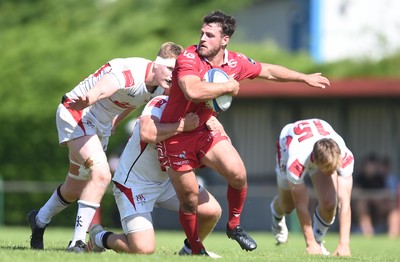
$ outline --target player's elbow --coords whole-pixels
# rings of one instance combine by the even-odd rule
[[[188,89],[185,93],[184,91],[184,95],[186,99],[186,100],[196,103],[202,102],[201,98],[200,100],[200,94],[199,96],[198,92],[188,91]]]

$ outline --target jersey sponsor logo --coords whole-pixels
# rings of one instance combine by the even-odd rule
[[[289,170],[289,171],[298,177],[300,177],[303,172],[305,168],[305,166],[300,163],[298,159],[297,159],[290,165]]]
[[[189,164],[189,160],[183,160],[185,161],[180,161],[172,162],[174,166],[175,165],[180,166],[184,165],[188,165]]]
[[[131,71],[130,70],[126,70],[122,72],[125,79],[125,87],[130,87],[134,85],[134,79]]]
[[[114,101],[111,100],[114,104],[122,108],[132,108],[132,107],[128,102],[124,102]]]

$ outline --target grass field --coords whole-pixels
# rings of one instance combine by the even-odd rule
[[[108,251],[100,254],[71,254],[64,251],[72,235],[72,229],[60,228],[47,228],[45,236],[45,251],[34,251],[29,249],[29,243],[30,229],[22,227],[0,227],[0,262],[12,262],[27,261],[38,262],[55,261],[59,262],[66,261],[110,261],[114,262],[139,261],[161,261],[165,262],[180,261],[198,261],[211,259],[204,257],[180,257],[174,254],[182,247],[183,233],[178,231],[158,231],[156,236],[157,240],[156,253],[150,256],[138,255],[118,254],[112,251]],[[400,240],[391,240],[385,236],[379,236],[372,238],[364,238],[359,235],[354,235],[351,240],[352,258],[347,258],[311,256],[305,254],[305,248],[302,236],[291,234],[289,243],[279,246],[275,246],[273,237],[270,232],[251,232],[259,247],[253,252],[242,251],[237,243],[227,238],[223,232],[214,232],[205,242],[206,248],[222,256],[219,261],[287,261],[293,262],[302,261],[400,261]],[[328,234],[325,245],[332,253],[338,241],[338,234]]]

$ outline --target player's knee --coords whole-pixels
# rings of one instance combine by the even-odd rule
[[[286,214],[291,214],[293,211],[295,207],[294,205],[284,205],[286,204],[282,205],[282,209],[285,215]]]
[[[137,246],[137,245],[134,246],[130,245],[129,248],[128,253],[133,254],[137,254],[150,255],[154,253],[155,249],[155,248],[149,245],[144,244],[144,245]]]
[[[228,181],[228,183],[234,188],[239,190],[245,188],[247,185],[247,178],[246,171],[243,169],[239,169],[241,168],[234,170],[232,170],[230,171],[228,177],[227,175]]]
[[[220,217],[221,218],[222,213],[222,209],[219,207],[220,208],[216,208],[212,214],[211,219],[216,222],[219,221]]]
[[[104,183],[107,184],[111,181],[111,174],[108,163],[107,158],[104,152],[96,152],[93,154],[84,162],[83,169],[87,170],[91,177],[91,178]]]
[[[187,197],[181,204],[181,206],[182,210],[186,213],[196,213],[197,211],[198,203],[196,199],[192,196],[191,197]]]
[[[215,222],[219,221],[220,217],[221,219],[222,212],[222,208],[218,205],[219,206],[213,205],[206,205],[208,206],[204,206],[204,208],[198,210],[199,215],[204,217],[208,219],[207,220]]]
[[[245,178],[244,180],[242,179],[236,178],[238,179],[230,180],[228,181],[229,185],[234,188],[238,190],[241,190],[247,187],[247,181]]]
[[[324,210],[327,213],[334,213],[336,211],[337,205],[337,201],[334,199],[326,199],[324,200],[319,202],[319,204],[320,208]]]

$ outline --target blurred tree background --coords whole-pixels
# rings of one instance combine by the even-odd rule
[[[55,121],[55,112],[63,94],[70,90],[81,80],[112,58],[137,56],[154,59],[160,45],[166,41],[173,41],[185,47],[198,42],[199,31],[202,17],[212,10],[219,9],[231,14],[235,14],[258,0],[133,0],[65,0],[61,1],[45,0],[2,0],[0,4],[0,44],[1,48],[0,71],[0,114],[3,127],[0,133],[0,176],[5,180],[61,182],[65,177],[68,165],[67,148],[59,146]],[[315,64],[306,53],[285,53],[277,47],[260,43],[238,43],[233,37],[229,49],[242,52],[256,60],[279,64],[304,72],[322,72],[330,78],[379,77],[399,77],[400,54],[378,61],[343,61],[330,64]],[[47,192],[39,194],[26,193],[8,194],[5,199],[5,224],[18,224],[25,223],[25,215],[31,208],[39,208],[49,196]],[[116,151],[127,139],[127,133],[121,128],[110,140],[109,152]],[[72,214],[61,217],[56,224],[70,222],[77,209],[73,209]],[[105,206],[113,205],[113,200],[105,201]]]

